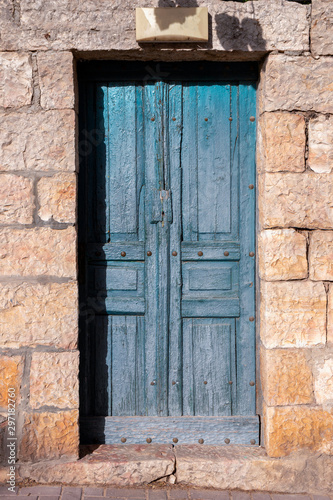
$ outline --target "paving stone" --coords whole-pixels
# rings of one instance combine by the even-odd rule
[[[82,496],[82,488],[72,487],[63,487],[62,500],[80,500]]]
[[[312,495],[313,500],[330,500],[330,497],[325,495]]]
[[[177,489],[171,489],[169,492],[169,499],[172,500],[187,500],[188,498],[188,492],[187,490]]]
[[[101,498],[105,498],[105,497],[100,495],[98,496],[88,496],[84,495],[84,500],[100,500]]]
[[[12,493],[8,491],[8,486],[0,486],[0,495],[2,499],[4,495],[5,496],[9,494],[13,495]],[[19,490],[19,487],[15,487],[16,494]]]
[[[245,492],[237,491],[235,491],[231,493],[232,497],[233,500],[250,500],[250,494]]]
[[[88,487],[84,488],[84,498],[89,497],[95,496],[99,497],[104,496],[104,488],[103,488]]]
[[[38,500],[59,500],[60,498],[59,496],[43,495],[44,496],[40,496],[39,495]]]
[[[271,500],[271,497],[269,493],[256,492],[252,492],[252,500]]]
[[[227,491],[223,491],[195,490],[190,490],[190,495],[191,499],[200,500],[229,500],[229,494]]]
[[[310,496],[306,495],[297,494],[293,495],[287,494],[286,495],[272,494],[271,496],[273,500],[310,500]]]
[[[167,500],[167,492],[164,490],[149,490],[148,492],[148,496],[149,500]]]
[[[50,495],[60,496],[61,492],[61,486],[47,486],[37,485],[39,486],[25,487],[21,488],[19,492],[19,495],[37,494],[38,495],[47,495],[52,496]]]
[[[139,499],[139,498],[144,499],[146,498],[145,490],[141,489],[137,489],[117,488],[110,488],[112,489],[107,489],[106,493],[106,497],[114,498]]]

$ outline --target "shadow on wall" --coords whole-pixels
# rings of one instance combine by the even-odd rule
[[[221,44],[225,50],[243,50],[264,51],[266,48],[266,42],[262,35],[262,29],[258,20],[251,18],[243,18],[241,22],[238,18],[224,13],[215,15],[215,24],[216,34]]]

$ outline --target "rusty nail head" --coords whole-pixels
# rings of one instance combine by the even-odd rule
[[[147,443],[151,443],[152,441],[152,439],[151,438],[147,438],[146,441]]]
[[[208,118],[205,118],[206,123],[208,120]]]
[[[254,257],[255,253],[254,255],[254,252],[250,252],[249,255],[250,257]]]
[[[122,257],[125,257],[126,256],[126,252],[124,251],[122,251],[121,254]]]
[[[223,441],[227,444],[231,443],[230,442],[230,439],[228,438],[227,438]]]
[[[173,438],[173,442],[176,443],[178,443],[178,438]]]
[[[171,119],[174,121],[176,121],[176,118],[174,117]]]
[[[232,385],[234,383],[231,381],[229,381],[229,385]]]
[[[253,439],[252,438],[250,442],[252,445],[256,444],[256,441]]]
[[[208,382],[206,381],[204,381],[204,383],[206,386]]]
[[[251,116],[250,119],[251,122],[254,122],[255,121],[255,117],[253,116]]]
[[[249,189],[253,190],[254,189],[254,185],[252,184],[250,184],[249,187]]]
[[[153,117],[152,116],[151,121],[155,121],[155,118]]]
[[[203,256],[203,252],[201,251],[199,251],[198,254],[198,256],[201,256],[199,257]]]
[[[152,381],[150,385],[154,386],[156,383],[155,381]]]
[[[204,442],[204,441],[201,437],[198,441],[199,444],[203,444]]]
[[[232,121],[234,119],[231,117],[230,116],[229,121]]]
[[[250,381],[249,384],[250,386],[254,386],[255,384],[255,382],[254,381]]]
[[[249,316],[249,321],[252,322],[253,322],[255,318],[252,316],[250,318]]]
[[[126,438],[121,438],[121,442],[124,443],[126,442]]]
[[[147,256],[151,256],[152,254],[151,250],[150,252],[149,250],[147,253]]]
[[[172,385],[176,385],[176,382],[174,381],[172,381]]]
[[[229,256],[229,252],[227,251],[225,251],[224,254],[224,256],[227,256],[225,257]]]
[[[177,256],[178,255],[176,251],[173,251],[172,254],[173,256]]]

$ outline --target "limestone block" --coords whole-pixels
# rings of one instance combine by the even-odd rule
[[[0,119],[2,126],[0,130],[0,171],[20,170],[36,171],[34,170],[48,171],[52,170],[59,171],[75,171],[75,112],[71,110],[54,110],[36,113],[14,113],[6,114],[0,113]]]
[[[70,282],[68,283],[50,283],[46,284],[36,283],[16,283],[0,284],[0,347],[5,348],[33,347],[43,345],[50,345],[58,348],[73,349],[77,347],[78,327],[78,292],[76,283]]]
[[[0,355],[0,407],[7,411],[9,407],[8,402],[9,395],[8,394],[8,389],[15,389],[15,405],[20,403],[20,392],[22,381],[23,368],[24,358],[21,356],[8,356]]]
[[[316,111],[326,113],[333,113],[333,102],[332,98],[333,82],[331,77],[333,69],[333,60],[329,57],[322,57],[317,60],[309,56],[289,56],[282,54],[269,56],[263,68],[263,78],[260,105],[261,112],[265,111],[286,110]]]
[[[51,276],[75,278],[76,274],[76,232],[74,226],[63,230],[56,230],[46,227],[41,228],[21,229],[0,228],[0,272],[2,276],[39,276],[46,275]]]
[[[320,353],[314,361],[314,366],[313,370],[314,374],[314,385],[315,395],[316,401],[318,405],[329,405],[333,408],[333,354],[332,350],[324,353]]]
[[[259,234],[259,267],[260,277],[268,281],[282,280],[301,279],[306,278],[308,273],[307,264],[307,249],[306,236],[292,229],[267,230],[263,231]]]
[[[315,56],[322,55],[333,55],[333,35],[332,31],[333,21],[333,5],[331,0],[312,0],[312,8],[311,17],[312,21],[311,28],[311,48],[312,52]]]
[[[8,174],[0,174],[0,223],[5,224],[15,223],[30,224],[33,222],[33,211],[34,207],[33,188],[33,184],[31,179],[20,176]]]
[[[41,91],[41,106],[45,109],[55,109],[74,108],[74,84],[73,61],[73,56],[71,52],[53,52],[40,52],[38,55],[38,62],[39,80]]]
[[[326,411],[319,407],[296,406],[282,407],[268,407],[264,405],[265,446],[268,454],[273,457],[283,457],[295,451],[306,450],[317,451],[322,453],[333,454],[333,410]]]
[[[76,178],[75,174],[69,173],[61,173],[51,177],[44,177],[40,179],[37,185],[39,205],[40,207],[38,214],[43,221],[48,221],[51,219],[60,222],[74,223],[76,219]]]
[[[32,65],[30,55],[12,52],[0,52],[0,105],[6,108],[19,107],[31,104],[33,88],[32,85]]]
[[[318,345],[324,345],[326,341],[326,292],[323,284],[309,281],[291,281],[289,282],[261,282],[260,293],[260,311],[261,339],[265,347],[270,349],[278,347],[308,347]]]
[[[116,1],[112,3],[112,9],[110,13],[110,3],[105,0],[95,3],[88,0],[79,1],[63,0],[56,2],[49,0],[43,2],[37,1],[21,0],[21,37],[16,37],[12,29],[2,37],[2,45],[8,50],[15,50],[24,43],[24,47],[54,50],[69,50],[74,49],[83,51],[96,50],[121,50],[138,49],[135,34],[135,8],[148,6],[137,0]],[[259,0],[254,3],[234,3],[211,0],[209,4],[209,10],[212,20],[212,49],[217,50],[251,52],[271,50],[309,50],[309,36],[308,7],[292,2],[286,2],[282,5],[274,0]],[[148,7],[171,6],[167,1],[162,5],[160,0],[153,0]],[[182,1],[181,7],[193,7],[193,0]],[[195,6],[206,7],[208,3],[204,0],[198,0]],[[48,33],[48,40],[44,38],[43,33]]]
[[[333,281],[333,231],[313,231],[310,235],[309,258],[309,263],[310,279],[319,281],[324,280]]]
[[[260,117],[259,124],[259,129],[261,137],[259,140],[261,161],[259,162],[260,170],[268,172],[288,171],[293,172],[301,172],[305,170],[305,144],[306,140],[305,129],[305,121],[303,116],[286,112],[276,112],[274,113],[265,113]]]
[[[333,288],[331,284],[328,295],[328,306],[327,319],[328,323],[327,328],[327,340],[328,342],[333,344]]]
[[[38,409],[44,406],[54,406],[60,408],[73,409],[78,408],[79,401],[78,398],[78,382],[79,360],[78,352],[58,352],[54,353],[46,352],[37,352],[32,354],[32,359],[30,373],[30,406],[34,409]]]
[[[313,388],[312,373],[304,350],[294,349],[269,349],[261,348],[260,357],[261,380],[264,400],[268,406],[282,406],[291,405],[308,404],[313,402]]]
[[[48,412],[25,414],[23,434],[19,450],[19,459],[22,461],[36,461],[45,459],[50,460],[65,457],[76,459],[78,455],[78,446],[79,442],[78,427],[78,410],[54,413]]]
[[[151,443],[150,445],[102,445],[97,447],[80,460],[65,463],[60,461],[51,463],[46,461],[20,467],[20,471],[25,477],[29,477],[39,483],[55,483],[105,486],[110,484],[114,487],[139,486],[145,485],[164,477],[169,476],[175,470],[175,456],[172,446]]]
[[[312,170],[318,173],[328,173],[332,172],[333,166],[333,116],[323,116],[321,115],[316,118],[310,120],[309,125],[309,149],[308,164]]]
[[[303,173],[268,173],[264,174],[259,177],[259,188],[260,192],[259,201],[259,214],[260,222],[265,228],[282,227],[293,227],[313,229],[329,229],[333,228],[333,176],[329,174],[318,174],[311,172],[305,172]]]

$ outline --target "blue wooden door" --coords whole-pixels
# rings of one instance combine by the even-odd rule
[[[85,72],[82,83],[80,118],[81,122],[80,223],[81,383],[82,430],[84,442],[127,443],[218,443],[258,444],[258,418],[255,411],[255,222],[255,71],[240,65],[226,67],[217,64],[185,65],[180,69],[164,64],[162,78],[148,79],[142,67],[125,63],[119,72],[99,71]]]

